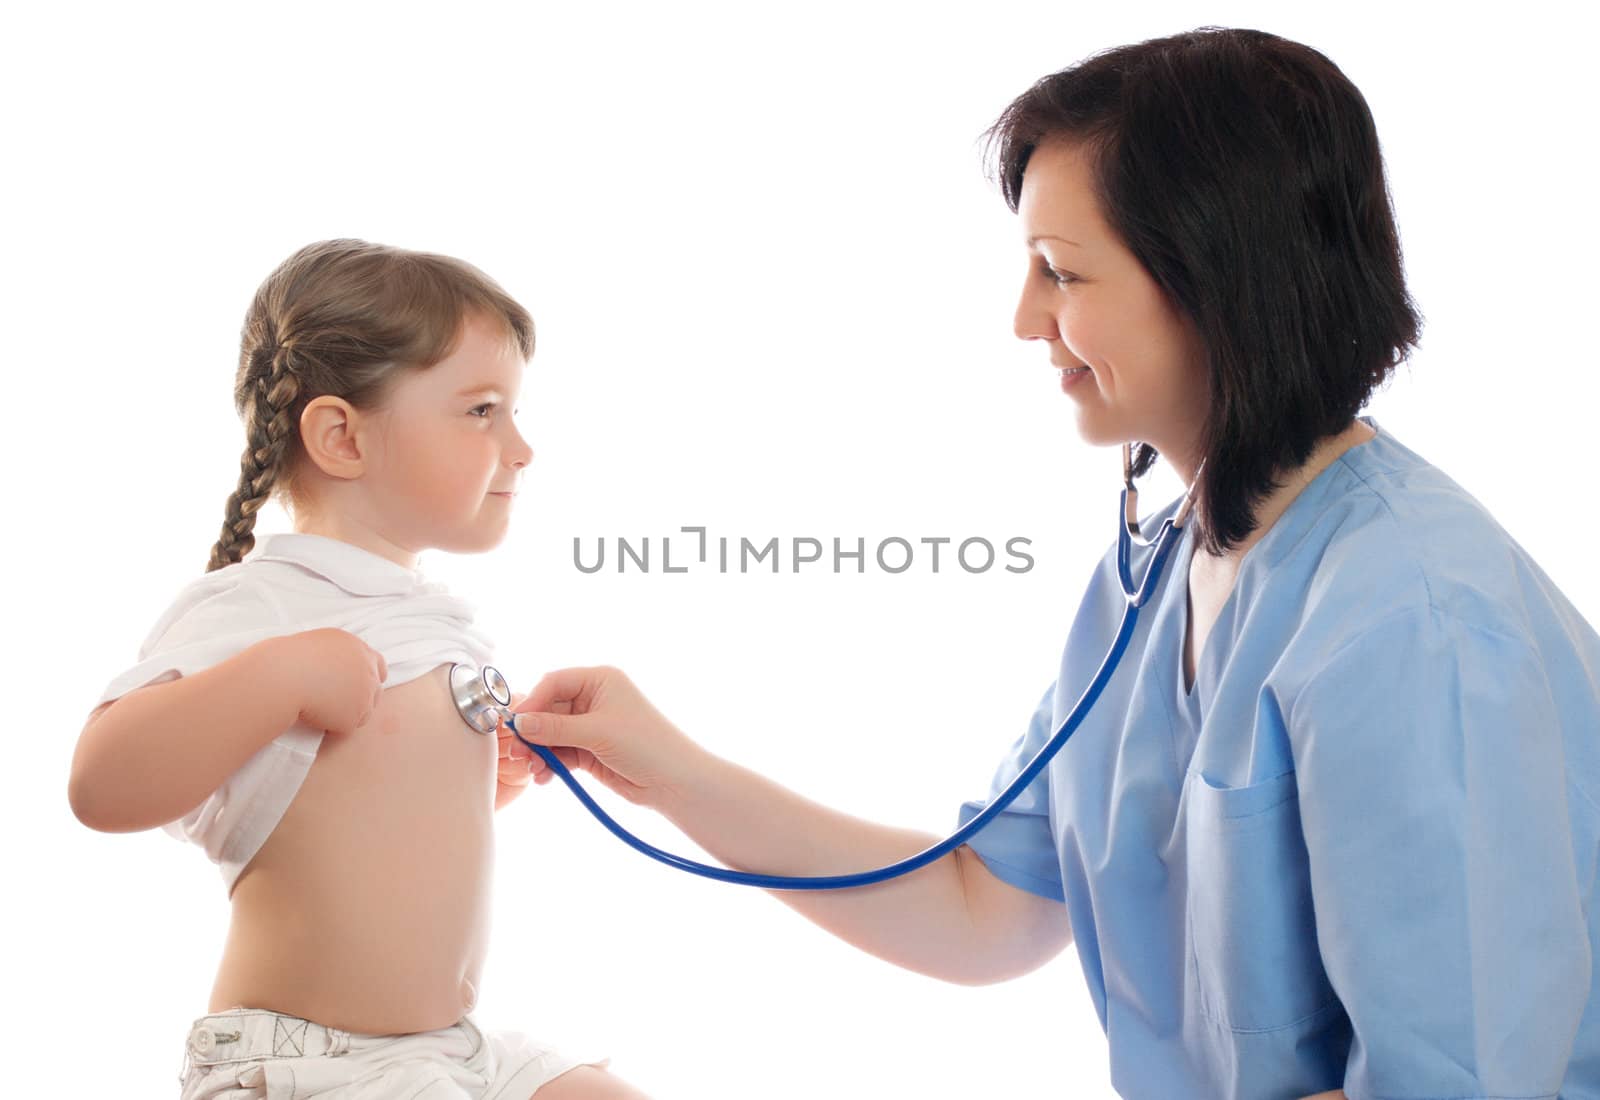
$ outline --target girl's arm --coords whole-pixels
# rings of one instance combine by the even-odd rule
[[[657,809],[712,855],[734,869],[793,875],[849,873],[892,863],[930,847],[939,837],[865,821],[812,802],[753,772],[708,753],[663,717],[619,670],[603,667],[565,670],[548,675],[515,709],[519,728],[533,743],[548,746],[570,768],[581,768],[630,801]],[[1066,906],[1010,886],[992,874],[969,848],[963,847],[908,875],[869,887],[834,891],[774,891],[785,904],[852,945],[904,968],[952,982],[975,985],[1001,981],[1037,968],[1072,941]],[[535,757],[534,781],[545,784],[554,774]],[[528,751],[518,743],[510,750],[517,757]]]
[[[95,710],[81,732],[72,763],[68,795],[74,815],[85,825],[104,832],[128,832],[152,828],[177,819],[196,807],[260,748],[296,722],[301,705],[294,642],[289,636],[266,639],[211,667],[173,681],[139,688]]]

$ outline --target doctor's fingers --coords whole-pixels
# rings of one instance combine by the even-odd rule
[[[570,773],[589,769],[594,759],[592,755],[582,750],[561,747],[549,749]],[[529,761],[529,774],[536,784],[543,784],[555,778],[556,774],[540,756],[532,755]]]
[[[502,776],[509,774],[520,774],[532,777],[536,783],[543,783],[554,777],[555,773],[541,756],[532,752],[519,742],[514,742],[498,762],[498,767]],[[585,751],[566,747],[546,747],[570,772],[584,769],[587,761],[593,761],[593,756]]]
[[[569,668],[553,671],[545,675],[523,700],[512,708],[516,714],[531,711],[582,714],[603,705],[607,699],[637,693],[624,673],[611,666]]]
[[[572,747],[585,750],[604,759],[614,758],[619,750],[616,733],[630,725],[625,716],[602,712],[574,713],[566,714],[550,711],[536,713],[530,710],[516,714],[516,728],[521,737],[540,747]],[[527,746],[520,746],[520,751],[527,751]]]
[[[529,759],[524,758],[500,759],[497,763],[497,777],[500,782],[512,784],[526,784],[532,775]]]
[[[499,756],[502,761],[509,760],[526,764],[535,774],[547,770],[548,766],[542,757],[533,751],[517,737],[502,725],[500,735]],[[565,765],[570,769],[579,766],[577,758],[579,750],[551,745],[540,745],[547,751],[551,752]]]

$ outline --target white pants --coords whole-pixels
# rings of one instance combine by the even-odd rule
[[[325,1100],[526,1100],[542,1085],[579,1064],[608,1065],[609,1059],[584,1060],[562,1054],[516,1032],[483,1033],[469,1014],[449,1028],[401,1035],[365,1035],[322,1026],[306,1020],[261,1009],[237,1008],[196,1019],[187,1041],[181,1100],[298,1100],[315,1097]]]

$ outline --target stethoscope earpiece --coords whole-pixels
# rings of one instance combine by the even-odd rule
[[[1138,493],[1133,480],[1132,463],[1133,443],[1125,442],[1122,446],[1122,456],[1124,487],[1122,495],[1122,514],[1123,530],[1119,532],[1119,540],[1124,531],[1133,544],[1144,547],[1155,546],[1160,539],[1160,535],[1153,539],[1144,537],[1138,518]],[[1195,491],[1205,464],[1202,459],[1175,515],[1169,521],[1173,528],[1181,529],[1188,518],[1194,501]]]

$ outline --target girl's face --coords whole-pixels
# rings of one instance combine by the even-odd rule
[[[513,494],[533,453],[513,422],[524,366],[499,324],[470,315],[456,350],[433,367],[409,373],[393,391],[386,419],[378,434],[371,489],[380,512],[391,519],[405,543],[457,552],[481,551],[499,543],[507,529],[513,505]]]
[[[1029,268],[1013,323],[1018,338],[1046,341],[1051,365],[1062,372],[1061,386],[1075,404],[1079,434],[1096,446],[1141,440],[1154,446],[1188,481],[1198,457],[1199,439],[1210,397],[1198,336],[1189,320],[1173,308],[1140,263],[1104,222],[1092,189],[1089,155],[1075,143],[1049,138],[1032,153],[1024,174],[1018,211],[1029,253]],[[1067,369],[1087,366],[1088,371],[1070,375]]]
[[[309,405],[301,426],[309,449],[320,451],[315,465],[336,476],[319,479],[316,510],[297,528],[359,544],[413,569],[417,553],[430,546],[453,552],[482,552],[498,544],[506,534],[522,470],[534,454],[512,420],[525,366],[500,323],[470,314],[454,352],[432,367],[408,372],[393,389],[387,408],[369,416],[356,414],[341,428],[338,399],[320,398]],[[327,403],[321,414],[310,416],[313,407]]]

